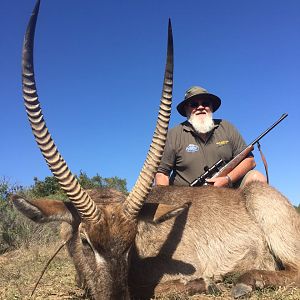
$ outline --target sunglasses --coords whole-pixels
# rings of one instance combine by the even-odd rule
[[[189,101],[189,106],[194,109],[199,107],[200,105],[204,107],[208,107],[210,106],[210,102],[208,101],[198,102],[200,101],[191,101],[190,103]]]

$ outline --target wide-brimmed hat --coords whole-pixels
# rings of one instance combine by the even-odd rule
[[[201,87],[197,86],[193,86],[186,91],[185,96],[183,101],[177,105],[177,109],[180,114],[185,117],[186,117],[185,105],[193,99],[206,99],[210,101],[212,106],[212,111],[214,112],[218,109],[221,104],[221,99],[215,95],[210,93],[208,93],[208,91]]]

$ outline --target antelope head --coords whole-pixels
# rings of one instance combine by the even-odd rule
[[[110,191],[108,197],[104,195],[96,197],[84,190],[80,185],[77,179],[71,172],[56,146],[45,123],[37,92],[33,62],[34,35],[40,3],[38,0],[28,24],[24,40],[22,58],[22,71],[23,93],[27,115],[37,144],[51,171],[58,181],[71,202],[63,202],[51,200],[37,201],[29,201],[17,196],[12,197],[16,207],[28,217],[37,222],[63,221],[69,224],[71,233],[70,246],[74,251],[71,255],[78,259],[76,268],[84,283],[89,289],[94,299],[128,299],[127,273],[128,253],[136,235],[138,218],[142,216],[141,207],[145,212],[145,200],[152,187],[152,183],[163,153],[171,110],[173,79],[173,45],[172,30],[170,20],[168,27],[168,40],[167,55],[162,94],[156,126],[150,147],[144,164],[134,187],[127,197],[119,195],[115,195],[116,191]],[[163,211],[155,217],[164,219],[178,210],[166,209],[159,210],[157,205],[155,211]]]

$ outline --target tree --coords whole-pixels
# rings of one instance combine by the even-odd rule
[[[79,175],[76,176],[80,184],[84,189],[105,188],[113,188],[118,190],[124,193],[127,193],[126,183],[127,185],[126,179],[121,179],[116,176],[109,178],[103,178],[98,174],[90,178],[84,171],[80,171]],[[60,187],[58,180],[53,176],[48,176],[43,180],[39,180],[38,178],[34,177],[34,185],[28,191],[32,193],[33,197],[41,197],[54,196],[65,200],[66,196]]]
[[[124,193],[125,193],[129,192],[127,190],[126,184],[127,185],[126,179],[120,179],[119,177],[115,176],[114,177],[106,178],[103,179],[104,182],[104,186],[107,187],[116,189]]]
[[[45,197],[51,195],[63,194],[63,192],[60,187],[58,180],[53,176],[46,176],[44,180],[40,180],[36,177],[34,177],[34,184],[30,189],[34,197]]]
[[[127,193],[127,189],[126,185],[127,185],[126,179],[122,179],[116,176],[112,177],[106,178],[101,177],[99,174],[90,178],[87,175],[84,171],[80,171],[80,173],[78,177],[79,182],[84,189],[102,188],[113,188],[120,191],[124,193]]]

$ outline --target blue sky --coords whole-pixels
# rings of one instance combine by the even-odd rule
[[[98,173],[104,177],[117,176],[127,179],[129,189],[133,186],[145,159],[154,128],[161,92],[165,60],[168,17],[172,19],[175,57],[172,127],[183,120],[175,108],[182,98],[186,89],[193,85],[200,85],[222,98],[222,104],[214,117],[228,119],[239,129],[248,144],[286,112],[290,115],[260,142],[269,165],[270,183],[277,188],[296,205],[300,205],[299,182],[299,154],[300,144],[298,119],[300,114],[299,102],[300,88],[300,1],[255,0],[251,1],[229,0],[192,1],[156,0],[148,1],[42,0],[35,38],[35,70],[39,96],[48,127],[61,153],[74,173],[84,170],[90,177]],[[0,149],[0,177],[4,176],[11,182],[26,186],[33,184],[33,177],[43,178],[51,174],[34,141],[24,109],[21,90],[21,49],[26,25],[34,5],[34,0],[2,0],[0,13],[1,53],[0,91],[1,111],[0,125],[2,145]],[[257,168],[263,171],[259,153],[255,150]]]

